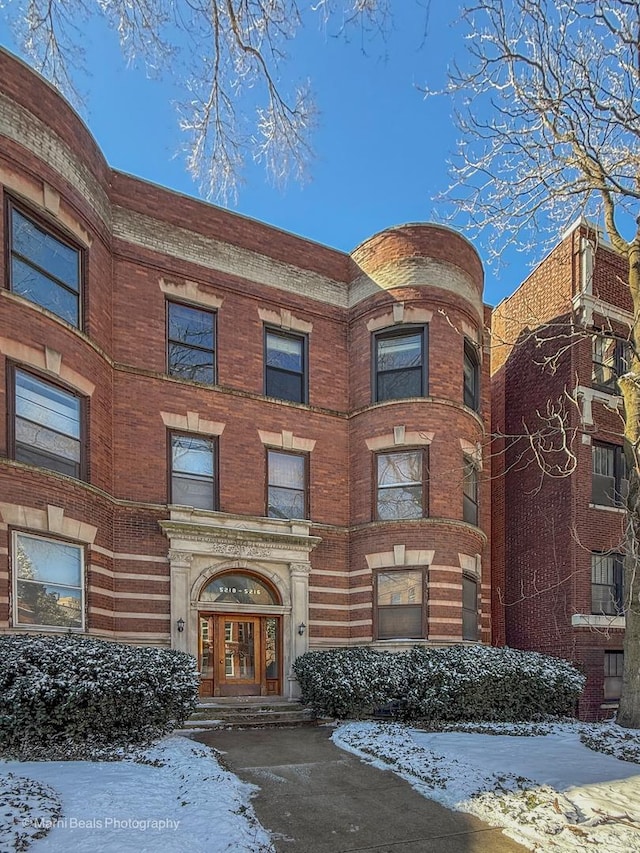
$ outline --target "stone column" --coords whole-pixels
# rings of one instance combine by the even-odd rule
[[[171,623],[170,627],[171,637],[171,648],[197,655],[197,626],[193,623],[193,616],[190,611],[190,572],[193,555],[189,552],[177,551],[170,548],[169,553],[170,567]],[[184,630],[180,632],[177,625],[180,619],[184,620]]]
[[[285,670],[289,674],[288,695],[293,698],[299,695],[299,689],[297,681],[291,667],[296,658],[308,650],[309,644],[309,577],[311,566],[309,562],[289,563],[291,602],[290,637],[289,649],[291,654]],[[304,631],[301,635],[299,630],[302,624],[306,625]]]

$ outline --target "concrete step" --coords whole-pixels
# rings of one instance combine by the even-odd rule
[[[250,700],[246,699],[205,700],[200,703],[192,715],[184,724],[182,732],[223,728],[281,726],[301,726],[316,725],[317,719],[313,710],[298,703],[287,700],[270,700],[258,697],[251,697]]]

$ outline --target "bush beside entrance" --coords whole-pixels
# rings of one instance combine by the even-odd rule
[[[177,727],[189,716],[196,704],[199,678],[195,661],[190,655],[172,650],[138,647],[73,636],[25,636],[7,635],[0,638],[0,754],[22,760],[86,758],[116,748],[146,744]]]
[[[416,647],[400,653],[379,652],[366,648],[356,648],[308,652],[295,661],[294,669],[301,686],[303,700],[322,714],[343,719],[367,716],[377,708],[392,705],[402,719],[449,722],[460,721],[499,721],[512,722],[538,720],[546,717],[572,715],[585,681],[584,676],[567,661],[532,652],[482,646],[452,646],[444,648]]]

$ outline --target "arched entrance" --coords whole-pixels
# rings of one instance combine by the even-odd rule
[[[276,589],[264,578],[252,573],[236,569],[219,574],[206,584],[199,595],[198,614],[198,658],[201,677],[200,696],[280,695],[282,687],[282,602]]]

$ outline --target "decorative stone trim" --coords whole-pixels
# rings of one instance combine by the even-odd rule
[[[626,514],[626,509],[623,507],[617,507],[598,504],[591,502],[589,504],[589,508],[592,509],[602,510],[607,512],[611,512],[620,515]]]
[[[89,608],[90,613],[104,616],[116,619],[126,619],[161,620],[168,621],[170,617],[168,613],[130,612],[108,610],[90,605]]]
[[[145,555],[129,553],[118,553],[105,548],[94,543],[90,549],[114,560],[119,560],[135,562],[147,562],[157,564],[168,564],[168,558],[163,556]]]
[[[469,325],[466,321],[462,320],[461,326],[463,335],[478,347],[478,354],[481,355],[480,344],[480,337],[477,327]]]
[[[410,306],[405,308],[405,302],[398,302],[393,304],[393,310],[369,320],[366,325],[369,332],[373,332],[399,324],[415,324],[430,323],[434,313],[430,310]]]
[[[313,327],[312,323],[295,316],[289,309],[282,309],[278,312],[274,310],[259,308],[258,313],[259,317],[263,322],[273,326],[277,326],[286,331],[295,331],[308,334],[312,331]]]
[[[393,426],[393,432],[378,436],[365,439],[366,446],[371,451],[376,451],[388,449],[392,449],[399,446],[427,446],[431,444],[436,432],[418,431],[406,430],[404,425]]]
[[[169,583],[170,579],[170,575],[160,575],[129,572],[123,572],[119,571],[115,572],[102,566],[90,563],[89,570],[96,573],[112,579],[116,578],[120,581],[139,580],[151,583]]]
[[[214,435],[218,436],[222,434],[225,428],[225,423],[211,421],[201,417],[198,412],[187,411],[186,416],[175,413],[161,411],[160,414],[164,423],[167,428],[209,435]]]
[[[98,528],[70,517],[65,517],[65,511],[63,507],[48,504],[46,512],[41,510],[16,504],[0,503],[0,516],[7,525],[22,527],[27,529],[57,534],[76,541],[92,544],[97,534]]]
[[[316,444],[316,440],[303,438],[295,435],[290,431],[284,430],[280,433],[274,433],[261,430],[258,430],[259,437],[263,445],[279,449],[290,450],[294,450],[304,452],[312,452]]]
[[[58,192],[46,182],[43,182],[43,205],[48,212],[55,216],[58,216],[60,205],[60,196]]]
[[[606,406],[609,410],[618,412],[622,405],[622,400],[621,396],[609,394],[598,389],[580,385],[575,388],[575,400],[582,399],[582,425],[594,425],[592,408],[594,401],[599,402]]]
[[[37,349],[10,338],[0,337],[0,352],[12,360],[20,363],[54,375],[82,394],[90,397],[95,389],[94,383],[63,363],[63,358],[61,353],[47,346]]]
[[[197,282],[190,280],[176,281],[160,277],[159,282],[160,289],[165,295],[211,308],[217,309],[221,307],[223,303],[223,298],[217,296],[204,288]]]
[[[480,578],[481,576],[481,558],[479,554],[471,555],[460,553],[458,555],[461,567],[463,571],[470,573]]]
[[[589,614],[573,614],[571,621],[572,627],[608,628],[625,629],[625,616],[613,616]]]
[[[633,317],[632,313],[619,308],[596,297],[587,292],[581,292],[572,298],[572,306],[574,311],[580,318],[582,324],[586,327],[592,326],[594,313],[598,315],[628,327],[632,329],[633,323]]]
[[[404,545],[394,545],[392,551],[374,553],[365,555],[369,569],[385,568],[401,566],[431,566],[435,554],[435,550],[427,550],[423,549],[419,550],[406,549]]]
[[[72,234],[80,243],[88,248],[92,246],[92,239],[88,233],[77,220],[65,214],[60,208],[60,197],[56,190],[45,182],[36,182],[20,176],[9,170],[0,166],[0,183],[10,190],[24,197],[35,207],[45,211],[59,223],[64,229]],[[0,96],[0,107],[2,100]]]
[[[160,252],[174,258],[196,264],[202,268],[245,279],[258,284],[311,298],[317,301],[348,308],[348,288],[345,283],[283,261],[275,260],[259,252],[234,245],[227,241],[214,239],[184,227],[176,226],[160,219],[116,205],[113,209],[113,235],[132,244]],[[237,214],[230,214],[239,222],[245,221],[243,217]]]
[[[480,472],[482,469],[482,447],[480,443],[474,444],[465,439],[461,438],[459,439],[463,454],[471,460]]]

